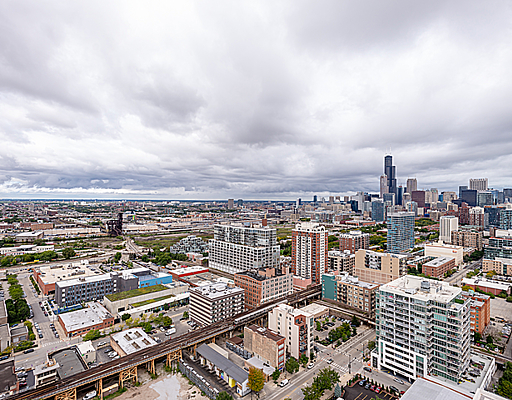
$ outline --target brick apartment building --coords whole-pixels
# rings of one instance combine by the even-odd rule
[[[293,276],[287,267],[281,267],[277,268],[261,268],[257,270],[251,270],[235,273],[234,278],[235,286],[244,289],[245,301],[245,310],[255,308],[267,302],[287,295],[293,293]]]
[[[468,247],[475,248],[480,251],[482,250],[483,246],[483,236],[482,232],[472,231],[457,230],[451,232],[451,244],[457,245],[466,248]]]
[[[355,254],[352,254],[347,251],[330,250],[328,253],[328,270],[331,271],[346,272],[353,276],[353,272],[355,264]]]
[[[478,333],[482,334],[490,322],[490,296],[483,294],[471,291],[469,292],[463,291],[462,296],[467,299],[471,299],[470,310],[471,330]]]
[[[244,328],[244,349],[254,354],[272,367],[283,370],[285,365],[286,343],[286,338],[269,329],[255,325],[249,325]]]
[[[451,270],[456,268],[455,261],[455,257],[438,257],[427,262],[422,265],[422,273],[430,277],[440,278],[440,279],[444,278],[445,273]]]
[[[340,251],[345,251],[346,250],[353,254],[360,249],[369,249],[369,239],[370,235],[368,233],[364,233],[360,231],[351,231],[348,233],[344,233],[340,235]]]

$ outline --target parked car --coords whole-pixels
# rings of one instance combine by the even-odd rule
[[[28,354],[29,353],[34,352],[34,350],[35,349],[31,348],[26,350],[25,349],[24,354]]]
[[[365,389],[369,389],[371,386],[368,382],[365,386]]]
[[[314,368],[315,364],[314,366],[314,363],[310,363],[307,368],[310,369]]]
[[[395,386],[390,386],[390,390],[395,392],[398,393],[399,393],[399,392],[398,388],[394,387]]]
[[[364,386],[366,384],[366,380],[363,380],[359,382],[360,387],[361,386]]]
[[[287,379],[284,380],[279,383],[280,388],[281,387],[282,387],[286,386],[289,382],[289,380]]]
[[[6,355],[1,357],[0,356],[0,361],[2,361],[7,359],[11,356],[7,355]]]
[[[42,333],[38,333],[38,336],[41,340],[43,338],[43,334]]]
[[[83,400],[88,400],[92,399],[97,396],[97,392],[94,390],[95,391],[88,392],[83,398]]]
[[[331,359],[329,359],[326,361],[328,365],[329,364],[330,364],[334,361]]]
[[[365,366],[364,368],[363,366],[363,370],[365,370],[367,372],[372,372],[372,369],[369,367]]]

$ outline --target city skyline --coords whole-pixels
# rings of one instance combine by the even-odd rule
[[[512,94],[512,80],[508,71],[512,53],[508,45],[512,35],[508,27],[512,12],[506,3],[454,2],[376,4],[372,2],[296,2],[247,4],[232,2],[203,3],[157,2],[145,6],[135,2],[71,4],[59,3],[45,4],[29,0],[0,4],[2,27],[0,74],[0,198],[137,199],[202,200],[236,198],[259,200],[288,200],[362,191],[378,193],[383,157],[389,150],[397,167],[397,185],[405,186],[408,177],[418,178],[418,187],[457,191],[458,185],[467,185],[470,178],[488,178],[490,188],[510,187],[508,166],[512,160],[511,122],[506,105]]]

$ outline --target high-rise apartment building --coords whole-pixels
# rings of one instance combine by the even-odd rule
[[[397,192],[396,173],[396,168],[392,164],[392,156],[390,155],[386,155],[384,161],[384,173],[387,177],[388,194],[389,193],[394,193],[396,196]]]
[[[475,292],[472,290],[469,292],[463,291],[461,296],[465,299],[470,299],[470,317],[471,331],[476,332],[482,334],[490,322],[490,301],[491,297],[487,295],[481,293]]]
[[[221,283],[216,283],[197,287],[189,289],[190,297],[190,316],[191,320],[203,326],[207,326],[212,324],[232,317],[244,311],[244,290],[231,284]]]
[[[279,267],[280,247],[277,241],[276,230],[265,226],[255,226],[249,227],[238,225],[214,225],[214,238],[209,241],[210,248],[209,253],[209,267],[233,274],[251,269],[257,269],[263,267]]]
[[[458,230],[458,217],[454,216],[450,216],[446,215],[447,216],[441,216],[440,218],[439,239],[446,243],[451,243],[451,232]]]
[[[334,250],[330,250],[328,253],[328,266],[329,271],[348,272],[351,276],[354,270],[355,262],[355,255],[347,251],[343,251],[345,252]]]
[[[459,223],[462,225],[469,224],[469,212],[470,208],[466,202],[461,202],[461,203],[458,209]]]
[[[500,229],[508,230],[512,230],[512,207],[509,203],[505,208],[500,209],[500,214],[499,225]]]
[[[407,272],[407,255],[377,252],[369,250],[358,250],[356,253],[355,266],[352,274],[361,280],[367,282],[383,284],[388,283],[406,274]]]
[[[386,212],[385,203],[381,200],[375,200],[371,202],[372,208],[371,212],[372,216],[372,220],[377,222],[381,222],[385,221]]]
[[[488,214],[485,214],[484,208],[480,207],[474,207],[469,210],[469,225],[481,227],[483,229],[487,227],[488,225]]]
[[[293,276],[286,267],[279,267],[277,268],[262,268],[258,270],[250,270],[234,274],[234,281],[236,286],[244,289],[245,301],[245,309],[248,310],[259,306],[265,303],[290,294],[293,292]]]
[[[292,232],[292,270],[293,274],[307,279],[312,279],[312,283],[321,283],[321,275],[327,271],[328,251],[328,233],[324,227],[316,223],[304,222],[296,225]]]
[[[297,359],[303,354],[309,356],[313,347],[313,342],[314,316],[307,312],[290,306],[285,304],[278,304],[268,315],[268,328],[286,338],[286,350],[292,356]]]
[[[351,231],[348,233],[344,233],[340,234],[340,251],[348,251],[351,253],[355,254],[356,251],[360,249],[369,249],[369,240],[370,236],[369,233],[364,233],[360,231]]]
[[[407,193],[413,194],[412,193],[413,191],[417,191],[417,179],[415,178],[410,178],[408,179],[407,180],[407,189],[406,187]]]
[[[484,191],[488,190],[488,178],[481,178],[477,179],[470,179],[469,182],[469,189],[471,190]]]
[[[451,191],[444,191],[446,192],[442,192],[443,200],[443,202],[448,203],[452,202],[452,201],[457,199],[457,196],[455,192]]]
[[[384,194],[389,193],[388,180],[387,176],[385,174],[380,176],[380,197],[382,198]]]
[[[461,296],[462,290],[445,282],[407,275],[380,287],[377,296],[376,332],[377,340],[377,352],[372,353],[372,362],[379,370],[388,369],[407,378],[416,379],[420,376],[435,375],[458,383],[469,366],[470,358],[470,301]]]
[[[418,207],[424,208],[425,206],[426,200],[425,191],[417,190],[418,191],[414,191],[411,193],[411,197],[412,201],[415,201],[418,205]]]
[[[451,232],[451,244],[464,247],[465,248],[474,248],[481,251],[483,246],[483,235],[481,231],[474,231],[459,230]]]
[[[414,235],[415,215],[411,212],[397,212],[388,214],[387,223],[387,251],[390,253],[399,253],[414,247],[415,242]]]
[[[234,208],[234,199],[228,199],[228,204],[227,206],[229,210],[230,208],[230,210]]]
[[[343,273],[339,275],[331,274],[326,274],[322,275],[322,298],[326,298],[341,303],[365,313],[372,318],[375,316],[375,301],[377,289],[379,284],[364,282],[358,279],[358,277],[351,276],[347,273]]]

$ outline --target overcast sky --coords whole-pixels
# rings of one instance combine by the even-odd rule
[[[32,1],[0,1],[0,198],[37,198],[290,199],[361,191],[378,191],[385,153],[393,154],[399,184],[417,176],[419,188],[455,190],[471,178],[487,177],[492,188],[512,187],[512,9],[510,1],[267,1]]]

